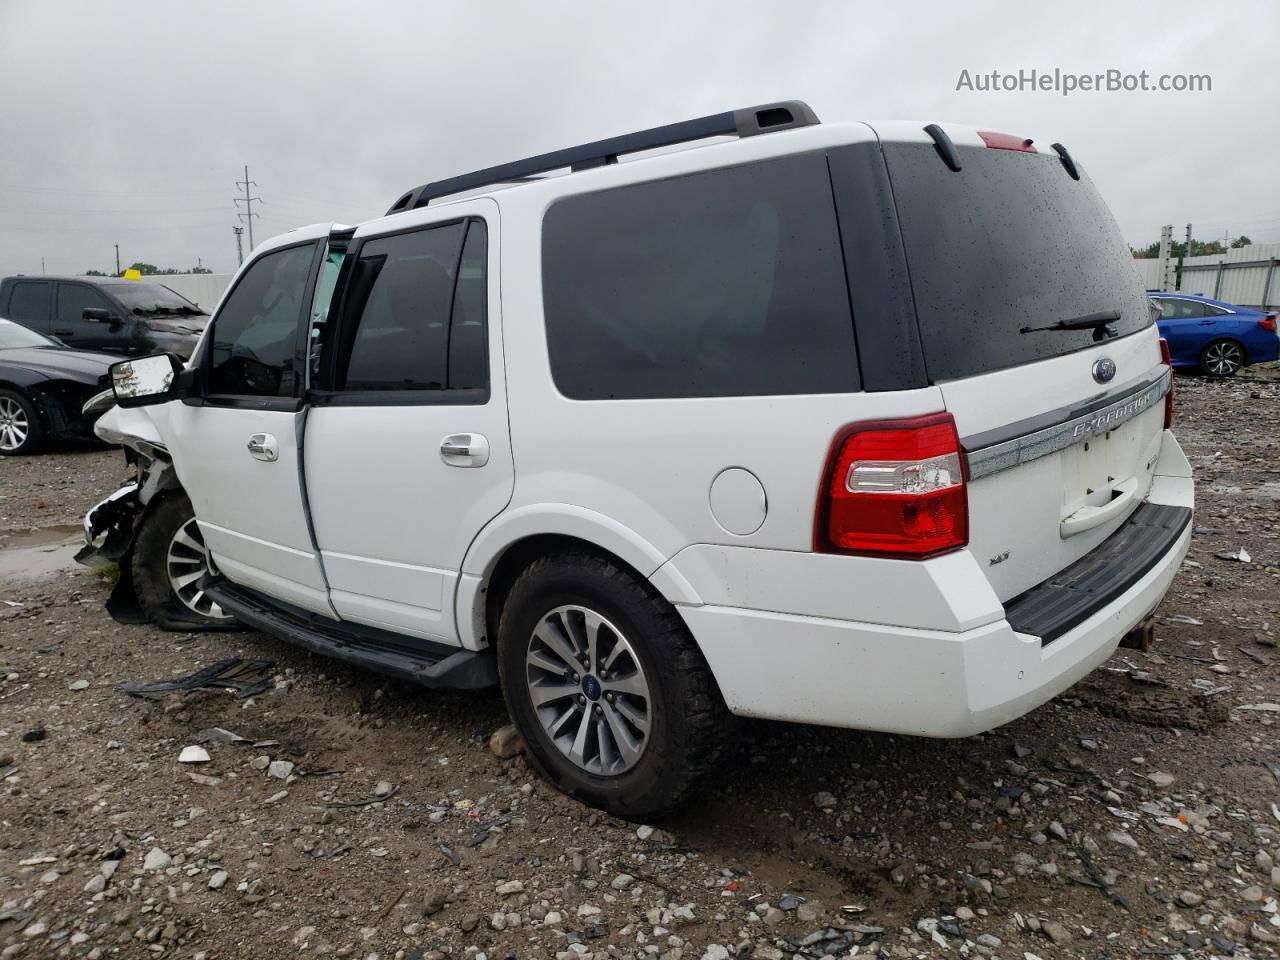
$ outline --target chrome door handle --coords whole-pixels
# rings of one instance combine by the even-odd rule
[[[251,435],[247,443],[247,449],[254,458],[268,462],[278,461],[279,452],[278,445],[275,437],[269,434],[260,433]]]
[[[443,462],[448,465],[462,467],[483,467],[489,459],[490,448],[486,437],[478,434],[461,433],[446,436],[440,443],[440,452]]]

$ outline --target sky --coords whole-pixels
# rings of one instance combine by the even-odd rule
[[[948,121],[1062,141],[1090,173],[1132,245],[1152,243],[1167,222],[1179,239],[1189,221],[1200,240],[1244,233],[1256,241],[1280,241],[1280,68],[1280,6],[1274,0],[1038,3],[954,2],[630,2],[328,2],[324,0],[184,0],[180,2],[0,0],[0,275],[114,270],[117,242],[121,261],[228,271],[235,268],[236,184],[248,164],[261,217],[252,223],[256,241],[314,221],[356,222],[380,215],[402,192],[420,183],[548,150],[736,107],[784,99],[805,99],[822,119]],[[1209,92],[1073,92],[958,89],[964,76],[1032,70],[1076,73],[1208,74]]]

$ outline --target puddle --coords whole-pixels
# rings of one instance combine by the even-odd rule
[[[0,584],[17,580],[33,579],[77,567],[74,557],[84,542],[82,528],[77,525],[60,525],[3,536],[4,547],[0,549]]]

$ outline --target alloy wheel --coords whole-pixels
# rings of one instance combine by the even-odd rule
[[[16,399],[9,397],[0,397],[0,452],[10,453],[18,450],[27,440],[30,430],[30,424],[26,410]]]
[[[615,776],[629,771],[640,761],[648,742],[652,716],[652,697],[641,662],[624,633],[598,613],[582,605],[557,606],[542,617],[530,637],[526,658],[526,680],[531,703],[543,729],[556,748],[576,766],[597,776]]]
[[[192,517],[179,527],[170,541],[166,556],[166,572],[173,592],[186,607],[202,617],[215,620],[226,620],[231,618],[199,588],[199,582],[205,575],[216,572],[209,550],[205,544],[196,519]]]
[[[1205,354],[1205,363],[1210,372],[1218,376],[1229,376],[1235,373],[1243,364],[1243,355],[1241,350],[1236,344],[1225,341],[1210,344]]]

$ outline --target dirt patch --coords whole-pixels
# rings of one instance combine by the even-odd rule
[[[102,608],[106,588],[86,571],[3,585],[0,611],[0,948],[19,956],[431,958],[771,957],[984,955],[1000,957],[1275,956],[1274,860],[1280,853],[1280,783],[1276,778],[1280,599],[1280,501],[1254,493],[1280,480],[1279,384],[1177,380],[1178,431],[1197,472],[1198,511],[1191,555],[1158,613],[1151,651],[1119,650],[1103,673],[1016,722],[978,738],[938,741],[763,723],[741,723],[725,762],[699,802],[661,825],[630,824],[583,807],[542,785],[519,758],[500,761],[485,744],[506,716],[498,693],[430,693],[339,665],[254,634],[183,635],[112,623]],[[0,529],[72,523],[123,476],[119,455],[63,454],[29,470],[21,459],[0,462]],[[118,683],[179,677],[233,655],[276,662],[270,691],[250,698],[200,691],[148,702],[120,693]],[[203,741],[207,763],[177,762],[211,727],[235,732],[244,742]],[[849,677],[852,695],[883,678]]]

